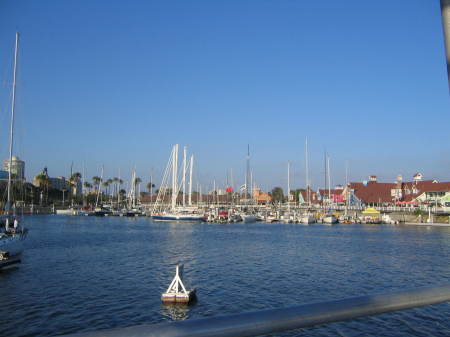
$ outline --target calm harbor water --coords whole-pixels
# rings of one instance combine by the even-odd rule
[[[224,225],[202,224],[152,223],[149,218],[29,216],[24,221],[30,230],[22,263],[19,267],[0,272],[0,336],[50,336],[85,331],[245,312],[412,288],[450,283],[450,229],[425,227],[338,225],[331,227],[319,225],[309,226],[265,223]],[[450,303],[293,331],[274,336],[450,336]],[[185,282],[197,288],[199,299],[195,305],[185,308],[163,306],[160,301],[160,295],[170,283],[177,263],[185,263]]]

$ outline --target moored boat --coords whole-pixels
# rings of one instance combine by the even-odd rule
[[[316,222],[316,218],[311,214],[305,214],[300,217],[300,223],[305,224],[312,224]]]
[[[325,214],[322,218],[322,220],[323,224],[328,225],[332,225],[337,223],[338,221],[337,217],[333,214]]]
[[[166,212],[162,213],[157,213],[152,215],[151,218],[156,221],[186,221],[193,222],[202,221],[200,222],[206,221],[206,216],[198,214],[180,213],[172,212],[164,213]]]

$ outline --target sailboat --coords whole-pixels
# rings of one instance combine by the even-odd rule
[[[202,221],[206,221],[206,216],[198,212],[195,208],[186,206],[182,207],[177,206],[177,200],[180,187],[178,184],[178,144],[175,144],[172,149],[171,155],[168,163],[166,167],[156,201],[152,210],[151,215],[152,219],[156,221],[188,221],[193,222]],[[167,185],[169,180],[170,170],[172,176],[171,181],[172,185],[170,193],[170,199],[171,203],[169,208],[163,208],[165,193],[168,189]],[[182,179],[184,192],[185,191],[186,177],[186,150],[185,148],[183,163],[183,177]],[[193,157],[191,157],[190,164],[190,170],[192,170],[193,162]],[[183,205],[185,202],[185,198],[183,195]],[[192,178],[190,178],[190,186],[192,183]],[[192,177],[192,171],[189,176]],[[191,192],[191,186],[190,187],[190,194]]]
[[[19,39],[19,33],[16,33],[14,60],[13,85],[11,114],[10,133],[9,156],[8,181],[7,186],[7,197],[4,215],[1,217],[1,224],[5,226],[0,231],[0,268],[9,264],[21,261],[15,258],[23,252],[23,242],[27,235],[27,229],[20,225],[18,220],[11,212],[12,176],[11,169],[14,135],[14,118],[15,114],[16,86],[17,62]]]

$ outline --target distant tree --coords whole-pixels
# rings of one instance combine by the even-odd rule
[[[77,189],[78,183],[82,176],[81,173],[77,172],[74,172],[69,179],[70,191],[70,193],[72,194],[72,198],[76,193],[80,192],[75,190]]]
[[[270,194],[271,194],[273,202],[282,202],[284,199],[283,189],[280,187],[276,187],[274,188],[273,188]]]
[[[88,189],[89,193],[92,187],[92,184],[87,181],[85,181],[84,184],[83,184],[86,189]]]
[[[297,190],[292,190],[290,191],[293,196],[293,200],[294,202],[298,202],[299,200],[300,194],[304,191],[306,190],[304,189],[295,189]]]
[[[98,190],[100,187],[101,178],[97,176],[94,176],[92,179],[94,187],[95,188]]]
[[[113,195],[116,195],[118,190],[118,186],[119,178],[115,177],[112,179],[114,183],[114,186]]]

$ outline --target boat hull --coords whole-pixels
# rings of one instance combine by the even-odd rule
[[[246,223],[251,223],[256,222],[258,218],[256,216],[250,215],[241,215],[242,219],[243,222]]]
[[[5,253],[6,253],[10,256],[12,256],[19,255],[23,250],[23,241],[24,241],[26,237],[27,232],[25,229],[25,231],[14,234],[4,234],[4,232],[0,238],[0,252]]]
[[[332,216],[325,216],[323,219],[323,224],[328,225],[332,225],[337,223],[338,221],[336,217]]]
[[[305,216],[302,216],[300,220],[301,223],[304,224],[312,224],[316,222],[316,219],[312,216],[308,216],[309,215]]]
[[[190,215],[182,215],[168,214],[166,215],[152,215],[151,218],[156,221],[177,221],[196,222],[200,221],[202,222],[207,220],[204,216]]]

